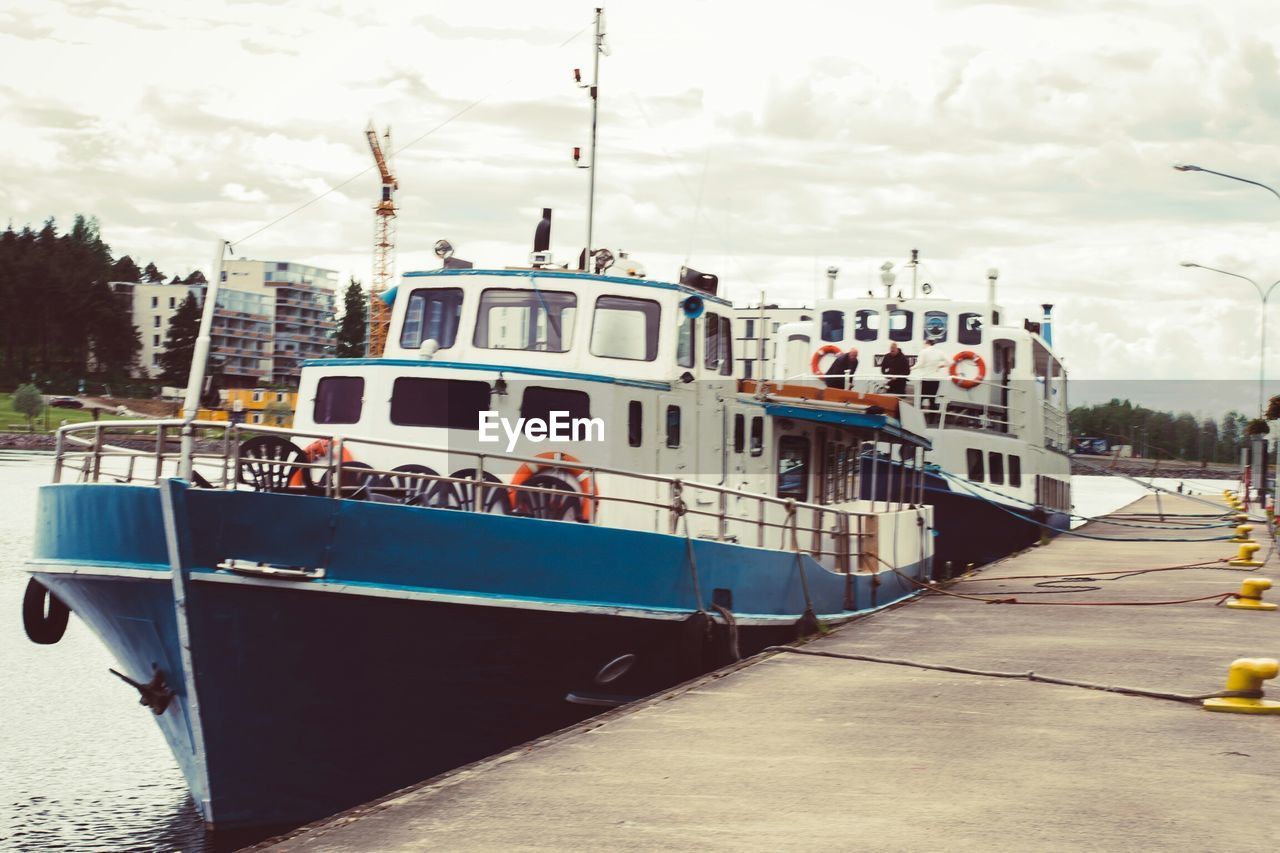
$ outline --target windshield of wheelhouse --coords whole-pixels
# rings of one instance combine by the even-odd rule
[[[534,351],[562,353],[571,349],[577,302],[576,294],[568,292],[543,290],[536,287],[530,290],[488,288],[481,293],[473,342],[478,348]]]
[[[409,298],[401,335],[401,347],[416,349],[426,340],[435,340],[441,350],[452,347],[456,340],[463,299],[462,288],[421,288],[413,291]]]

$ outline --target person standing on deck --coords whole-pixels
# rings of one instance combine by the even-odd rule
[[[890,344],[890,348],[881,361],[881,367],[882,373],[890,377],[888,384],[888,393],[895,395],[901,395],[905,393],[907,380],[906,378],[910,371],[910,362],[906,354],[901,351],[896,342]]]
[[[848,351],[839,355],[828,369],[823,380],[828,387],[842,389],[848,389],[852,383],[852,376],[856,373],[858,366],[858,350],[854,347],[850,347]]]
[[[935,341],[927,339],[912,371],[921,377],[921,405],[925,408],[936,408],[936,398],[939,386],[940,378],[947,375],[949,368],[948,358],[936,347]]]

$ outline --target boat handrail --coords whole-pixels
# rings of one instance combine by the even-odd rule
[[[334,447],[373,446],[474,459],[472,478],[360,467],[360,477],[398,475],[411,479],[455,485],[469,484],[476,490],[470,502],[477,512],[486,506],[488,489],[565,498],[569,491],[524,483],[505,483],[485,479],[487,462],[498,461],[571,471],[581,483],[585,477],[591,486],[576,498],[591,506],[583,521],[596,524],[601,501],[645,507],[668,513],[668,533],[676,534],[685,515],[716,520],[715,538],[737,541],[738,537],[728,533],[729,524],[755,526],[757,547],[765,547],[765,530],[783,530],[783,548],[787,536],[812,536],[811,546],[801,549],[817,557],[833,556],[839,570],[852,570],[863,553],[862,539],[876,535],[864,531],[878,514],[873,501],[871,510],[835,507],[670,476],[633,471],[556,458],[495,453],[267,425],[169,419],[65,425],[57,430],[54,481],[59,483],[71,457],[84,459],[78,469],[82,480],[94,483],[107,476],[120,482],[159,482],[167,458],[178,461],[177,449],[165,445],[178,442],[184,434],[205,431],[220,433],[204,440],[222,444],[217,453],[197,448],[192,462],[222,469],[216,488],[238,489],[241,466],[239,451],[243,437],[261,434],[332,442]],[[264,460],[268,463],[323,473],[324,494],[335,498],[378,489],[349,487],[342,453],[329,453],[321,460]],[[666,487],[667,500],[620,494],[602,495],[596,484],[599,476],[625,478]],[[102,461],[111,457],[128,458],[128,468],[122,475],[103,471]],[[134,434],[154,446],[150,451],[120,444],[120,433]],[[157,460],[154,471],[135,476],[135,462],[152,456]],[[887,511],[896,503],[899,511],[919,509],[918,504],[903,500],[884,503]],[[757,510],[744,510],[730,511],[729,500],[750,501]],[[774,518],[767,518],[766,507],[774,508]],[[801,524],[800,514],[806,514],[809,524]],[[830,550],[822,540],[831,538]]]
[[[835,376],[846,377],[854,381],[872,381],[886,384],[890,379],[900,378],[916,383],[924,381],[939,381],[941,391],[944,383],[951,382],[953,378],[948,374],[924,375],[915,372],[897,375],[889,375],[878,372],[864,372],[846,374],[835,374]],[[1029,388],[1019,387],[1018,383],[1026,383],[1032,381],[1035,377],[1010,377],[1010,384],[1006,385],[998,381],[971,379],[967,381],[973,383],[971,388],[983,386],[1006,390],[1020,394],[1028,392]],[[772,383],[824,380],[832,375],[805,371],[784,378],[763,380]],[[887,394],[884,390],[870,393]],[[895,395],[909,397],[910,395]]]

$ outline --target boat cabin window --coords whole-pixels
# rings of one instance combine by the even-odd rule
[[[984,474],[983,455],[981,450],[971,448],[966,450],[968,474],[968,479],[974,482],[984,482]]]
[[[504,289],[486,289],[481,293],[473,344],[481,348],[552,352],[566,352],[571,348],[577,296],[571,292],[549,291],[535,288],[530,290]]]
[[[889,312],[889,340],[903,342],[912,340],[913,330],[913,312],[901,309],[896,309]]]
[[[877,341],[880,320],[878,311],[870,309],[860,309],[855,313],[854,330],[855,341]]]
[[[742,414],[734,414],[733,439],[733,448],[735,453],[742,453],[745,446],[745,416]]]
[[[779,439],[778,448],[778,461],[777,496],[783,498],[791,498],[801,501],[808,501],[808,489],[807,464],[809,452],[809,440],[801,436],[784,436]]]
[[[666,418],[666,446],[669,448],[676,448],[680,447],[681,439],[681,409],[677,406],[672,405],[667,407]]]
[[[750,455],[753,457],[758,457],[762,455],[763,449],[763,416],[757,416],[752,418],[751,424],[750,441]]]
[[[590,419],[590,397],[588,393],[570,389],[540,386],[530,386],[524,391],[520,409],[520,417],[527,420],[536,418],[551,423],[551,412],[562,412],[572,419]]]
[[[660,304],[653,300],[613,296],[601,296],[596,300],[591,337],[590,350],[592,355],[610,358],[649,361],[656,360],[659,336]]]
[[[925,340],[941,343],[947,341],[948,323],[948,313],[941,311],[927,311],[924,315],[923,331]]]
[[[821,339],[830,342],[841,342],[844,338],[844,312],[836,310],[830,310],[822,312],[821,333]]]
[[[396,425],[478,430],[480,411],[488,410],[491,388],[488,382],[449,379],[400,377],[394,381],[391,400],[390,421]]]
[[[711,370],[718,370],[723,354],[721,350],[721,327],[719,314],[709,312],[705,315],[704,326],[704,366]]]
[[[629,401],[628,410],[628,444],[632,447],[640,447],[642,443],[643,429],[643,407],[641,401]]]
[[[990,452],[988,455],[988,481],[993,484],[1000,485],[1004,484],[1004,473],[1003,458],[1000,453]]]
[[[683,367],[693,367],[695,359],[694,346],[697,322],[693,317],[686,316],[679,327],[677,347],[677,365]]]
[[[958,322],[957,340],[960,344],[969,345],[977,345],[982,343],[982,315],[974,312],[966,312],[959,315]]]
[[[460,288],[425,288],[414,290],[410,296],[400,339],[402,348],[418,349],[425,340],[434,339],[442,350],[452,347],[456,340],[464,291]]]
[[[733,372],[732,327],[732,320],[727,316],[721,316],[720,321],[720,332],[719,341],[721,352],[719,371],[721,375],[732,376]]]
[[[362,409],[364,382],[364,377],[348,377],[332,376],[321,378],[318,384],[313,409],[313,421],[318,424],[353,424],[359,422]]]
[[[1008,455],[1008,485],[1016,487],[1021,487],[1020,456]]]

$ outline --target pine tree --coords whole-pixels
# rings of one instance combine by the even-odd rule
[[[187,278],[182,282],[189,285],[196,284],[207,284],[207,279],[201,271],[195,270],[187,276]]]
[[[147,264],[143,274],[146,282],[151,283],[161,283],[165,281],[165,276],[156,266],[153,262]]]
[[[352,276],[344,297],[344,313],[337,332],[335,354],[341,358],[357,358],[365,356],[367,321],[367,299],[360,282]]]
[[[110,281],[141,283],[143,274],[129,255],[125,255],[113,264],[110,273]]]
[[[164,350],[158,357],[162,381],[173,384],[180,384],[186,382],[190,369],[201,320],[201,306],[194,293],[190,291],[187,296],[179,305],[168,325],[164,345]]]

